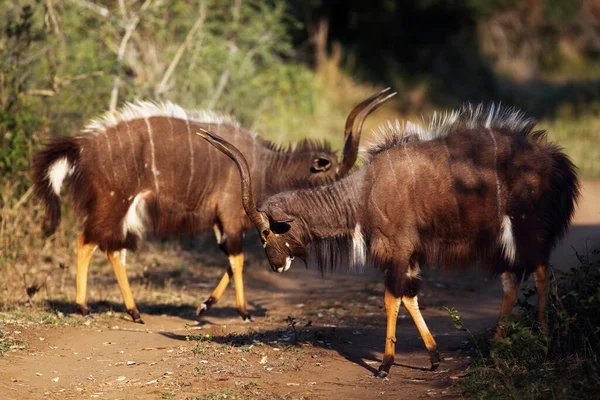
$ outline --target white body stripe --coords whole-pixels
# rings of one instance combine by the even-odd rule
[[[492,131],[488,130],[489,135],[492,139],[494,146],[494,172],[496,183],[497,195],[496,193],[497,211],[499,220],[500,220],[502,212],[501,184],[498,173],[498,166],[497,168],[498,160],[498,148],[496,139]],[[504,220],[503,223],[504,225]]]
[[[192,133],[190,127],[189,122],[186,118],[186,126],[188,133],[188,141],[190,156],[190,162],[189,173],[190,175],[187,187],[186,196],[186,198],[189,198],[189,194],[193,180],[194,174],[194,153],[192,139]],[[209,148],[211,147],[210,145]]]
[[[514,264],[516,257],[516,245],[514,236],[512,228],[512,224],[509,215],[504,215],[502,219],[502,223],[498,240],[499,245],[501,246],[504,257],[510,264]]]
[[[64,157],[54,162],[48,169],[47,175],[51,188],[59,197],[61,188],[65,178],[67,178],[73,172],[73,168],[68,161],[67,158]]]
[[[148,135],[150,143],[151,157],[151,168],[153,175],[155,188],[158,195],[159,190],[158,175],[159,173],[156,167],[155,152],[155,147],[152,134],[152,130],[151,125],[148,118],[144,118],[148,131]]]

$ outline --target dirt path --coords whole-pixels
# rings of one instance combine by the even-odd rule
[[[123,317],[119,293],[109,268],[99,255],[92,266],[89,298],[102,301],[91,304],[96,318],[89,320],[70,314],[65,318],[44,312],[51,309],[67,314],[73,312],[74,284],[72,275],[67,278],[64,293],[49,293],[45,308],[3,314],[1,329],[24,349],[10,349],[0,360],[0,399],[61,398],[138,399],[172,398],[176,399],[351,398],[458,398],[452,382],[469,362],[466,346],[467,334],[455,330],[443,306],[455,307],[459,310],[465,324],[474,332],[484,332],[494,326],[500,302],[500,284],[473,272],[446,275],[429,270],[420,300],[424,316],[439,345],[443,361],[437,372],[426,371],[428,356],[410,318],[402,310],[397,333],[397,360],[388,379],[380,380],[372,376],[382,357],[385,334],[385,318],[383,308],[383,287],[380,274],[320,276],[297,265],[284,275],[269,272],[259,248],[248,257],[247,293],[254,320],[253,324],[244,324],[234,311],[234,292],[230,288],[222,300],[199,325],[194,319],[195,305],[208,295],[210,288],[222,270],[223,258],[216,252],[206,256],[176,251],[144,252],[132,260],[130,274],[145,325],[135,324]],[[576,224],[552,258],[558,268],[570,268],[574,259],[572,245],[583,253],[587,239],[589,249],[600,242],[600,183],[585,182],[583,200],[577,214]],[[289,315],[298,323],[294,330],[286,320]],[[205,268],[187,268],[189,264],[204,264]],[[309,319],[313,326],[302,329]]]

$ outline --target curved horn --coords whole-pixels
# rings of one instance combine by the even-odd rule
[[[382,94],[387,92],[391,89],[388,87],[371,96],[353,108],[349,114],[346,121],[344,133],[344,143],[352,132],[352,128],[355,120],[358,114],[374,100]]]
[[[233,145],[221,137],[199,127],[200,132],[195,133],[208,141],[212,145],[232,159],[236,164],[240,172],[242,191],[242,202],[246,213],[254,225],[258,230],[260,235],[265,239],[269,232],[263,232],[270,229],[269,224],[257,210],[254,196],[252,192],[251,178],[249,168],[246,160],[242,153]]]
[[[386,88],[373,95],[355,107],[351,112],[346,122],[343,155],[342,160],[336,172],[339,177],[344,176],[352,168],[358,157],[358,150],[361,132],[363,124],[367,116],[378,108],[382,104],[397,94],[396,91],[382,98],[376,99],[381,95],[387,92],[391,88]],[[358,115],[356,130],[353,130],[354,122]]]

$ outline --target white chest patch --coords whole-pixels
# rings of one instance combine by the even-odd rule
[[[351,266],[351,270],[362,269],[366,263],[367,253],[367,248],[363,233],[362,232],[360,224],[357,224],[353,232],[352,237],[352,243]]]
[[[292,262],[295,259],[292,257],[287,257],[286,260],[286,265],[277,269],[277,272],[280,273],[284,272],[290,269]]]

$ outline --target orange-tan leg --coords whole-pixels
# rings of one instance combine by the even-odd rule
[[[229,256],[230,266],[208,299],[198,307],[197,312],[198,316],[204,312],[209,310],[216,302],[218,302],[229,283],[232,277],[235,284],[236,298],[236,304],[238,312],[245,322],[251,322],[250,315],[247,313],[246,304],[244,293],[243,274],[244,257],[242,252],[240,254]]]
[[[393,295],[387,288],[385,288],[384,301],[387,318],[386,335],[386,341],[383,359],[377,375],[379,378],[383,378],[387,376],[391,367],[393,364],[395,359],[396,327],[398,314],[402,299]]]
[[[537,267],[535,273],[535,277],[538,299],[538,323],[541,330],[546,331],[548,330],[547,313],[547,309],[549,290],[549,275],[548,264],[542,264]]]
[[[244,263],[244,257],[243,253],[241,253],[230,257],[230,261],[231,267],[233,271],[233,278],[235,286],[236,300],[236,307],[240,315],[245,322],[251,322],[251,316],[247,313],[247,309],[246,302],[244,292],[243,271]]]
[[[504,272],[501,276],[502,281],[503,295],[501,307],[497,327],[495,332],[494,339],[497,339],[506,337],[508,324],[509,324],[513,307],[518,294],[519,284],[514,274],[509,272]]]
[[[214,304],[218,302],[229,283],[233,275],[233,271],[231,267],[229,267],[207,300],[198,306],[196,314],[199,316],[203,313],[209,310]]]
[[[107,254],[109,260],[112,266],[125,304],[127,311],[135,322],[144,324],[143,323],[133,297],[127,276],[125,262],[121,258],[122,252],[116,251],[108,251]]]
[[[89,311],[87,307],[86,297],[87,293],[87,282],[88,268],[93,254],[97,246],[95,243],[85,243],[85,235],[83,234],[79,236],[77,243],[77,260],[76,283],[76,306],[80,313],[85,316],[89,314]]]
[[[411,298],[404,296],[402,299],[403,304],[411,316],[428,351],[429,352],[431,365],[430,370],[433,371],[437,369],[440,363],[440,358],[438,349],[436,343],[427,326],[419,309],[417,296]]]

